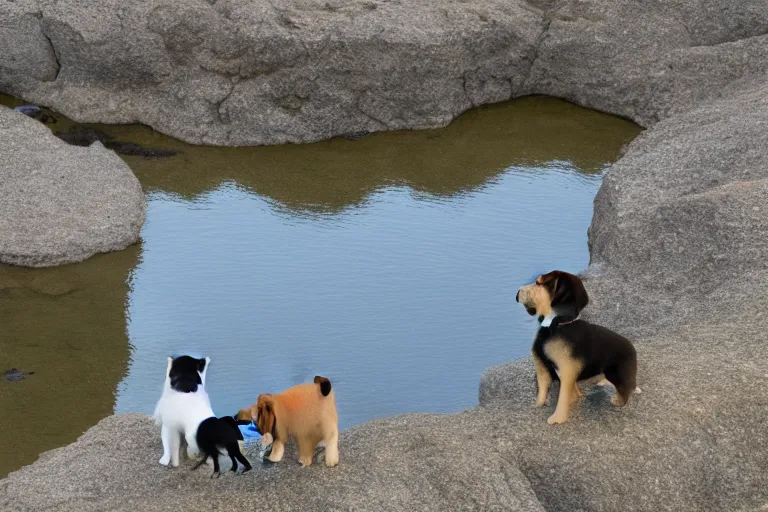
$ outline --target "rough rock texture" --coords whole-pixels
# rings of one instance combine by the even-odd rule
[[[0,106],[0,217],[0,262],[33,267],[50,266],[80,261],[100,252],[120,250],[137,241],[145,216],[145,203],[141,186],[129,167],[116,155],[98,143],[86,148],[70,146],[57,138],[42,124],[20,113]]]
[[[767,347],[761,313],[768,307],[768,230],[765,201],[768,181],[767,3],[759,1],[590,1],[354,3],[283,2],[234,11],[236,4],[220,0],[214,4],[179,2],[178,9],[231,12],[232,24],[253,15],[268,20],[238,35],[263,42],[257,55],[287,55],[271,62],[293,62],[293,67],[263,68],[216,106],[219,111],[251,118],[225,117],[234,131],[228,133],[213,113],[199,135],[188,124],[163,121],[189,139],[231,143],[236,133],[252,142],[310,139],[345,130],[377,128],[374,122],[360,124],[348,108],[362,98],[376,98],[376,117],[389,127],[441,123],[468,104],[506,97],[527,92],[549,93],[630,117],[649,127],[610,170],[595,201],[595,214],[589,235],[592,261],[584,276],[593,300],[587,312],[591,319],[632,337],[638,346],[640,393],[624,409],[611,408],[605,388],[593,388],[562,427],[545,425],[552,408],[534,409],[534,379],[530,361],[520,361],[489,369],[480,380],[480,406],[455,415],[407,415],[361,425],[342,433],[340,467],[300,469],[292,461],[293,451],[282,464],[211,482],[204,471],[166,470],[157,466],[160,450],[158,431],[145,417],[130,415],[107,418],[74,444],[43,455],[40,461],[0,481],[1,510],[210,510],[211,505],[279,510],[414,510],[765,511],[768,507],[768,378],[764,366]],[[199,59],[214,57],[215,37],[193,38],[209,28],[203,23],[180,27],[165,48],[179,60],[159,83],[193,83]],[[48,92],[37,78],[28,90],[84,116],[108,115],[109,102],[81,100],[120,96],[103,81],[91,84],[81,73],[83,88],[75,95],[58,82],[71,63],[59,56],[63,71]],[[311,68],[318,73],[289,116],[264,97],[298,90],[293,79]],[[325,30],[336,35],[325,40],[326,60],[293,58],[291,40],[315,56],[311,36]],[[353,80],[382,84],[363,93],[329,86],[344,68]],[[88,23],[82,14],[59,26],[59,7],[44,11],[42,25],[52,30]],[[325,103],[314,94],[319,90],[338,91],[339,107],[327,117],[313,117]],[[245,63],[256,56],[247,49],[230,57],[240,73],[253,73]],[[206,102],[187,96],[173,115],[182,117]],[[154,16],[152,26],[173,26],[172,17]],[[127,100],[131,120],[147,114]],[[135,23],[135,10],[126,6],[122,23]],[[463,76],[461,93],[449,94],[450,85]],[[180,70],[189,73],[190,82],[178,82]],[[180,50],[197,41],[194,52]]]
[[[120,123],[141,122],[187,142],[223,145],[249,145],[315,141],[345,134],[444,125],[470,107],[534,93],[548,94],[634,119],[645,126],[720,94],[720,87],[756,74],[765,74],[768,66],[768,3],[764,0],[560,0],[423,0],[416,2],[393,0],[209,0],[152,0],[140,1],[19,0],[0,3],[0,47],[11,49],[0,53],[0,90],[53,108],[78,121]]]

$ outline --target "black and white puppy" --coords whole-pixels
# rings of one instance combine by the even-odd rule
[[[204,419],[214,416],[205,387],[205,378],[211,358],[198,359],[185,355],[174,359],[169,356],[163,393],[155,408],[154,417],[157,424],[161,425],[161,436],[163,447],[163,456],[159,459],[160,464],[178,467],[180,459],[182,440],[186,441],[187,455],[191,458],[198,458],[199,452],[196,436],[198,427]]]
[[[561,271],[553,271],[538,277],[534,283],[522,287],[517,291],[516,301],[524,305],[529,314],[538,316],[541,324],[532,347],[532,356],[536,372],[538,391],[536,406],[542,406],[546,404],[552,381],[560,381],[560,390],[556,410],[548,419],[549,424],[566,423],[569,413],[569,405],[583,395],[576,382],[602,376],[615,386],[617,393],[611,400],[614,405],[621,406],[625,404],[636,387],[637,358],[635,349],[630,341],[609,329],[581,320],[578,315],[590,300],[580,278],[572,274]]]
[[[242,435],[233,420],[219,419],[215,417],[205,387],[205,379],[211,358],[198,359],[188,356],[181,356],[176,358],[168,358],[168,363],[163,393],[156,406],[154,416],[157,424],[162,425],[161,436],[164,452],[159,462],[164,465],[179,466],[182,440],[186,442],[188,458],[197,458],[202,450],[203,459],[195,468],[206,461],[208,457],[213,457],[214,474],[219,474],[218,456],[222,447],[233,461],[233,471],[237,470],[236,459],[242,463],[246,471],[252,468],[241,452],[238,442]]]

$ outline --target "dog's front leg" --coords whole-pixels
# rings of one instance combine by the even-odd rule
[[[327,467],[333,467],[337,465],[339,461],[338,440],[338,430],[334,428],[334,432],[326,442],[325,463]]]
[[[283,459],[284,451],[284,445],[281,440],[275,439],[272,446],[272,451],[267,459],[272,462],[276,463]]]
[[[536,406],[539,407],[546,405],[552,380],[549,371],[539,357],[534,353],[532,356],[535,368],[537,381],[537,393]]]
[[[547,421],[549,425],[565,423],[568,419],[569,413],[569,407],[571,403],[572,394],[576,385],[578,375],[578,371],[572,368],[567,367],[565,368],[559,368],[560,386],[560,390],[555,413],[550,416]]]

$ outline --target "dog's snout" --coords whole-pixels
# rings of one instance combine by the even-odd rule
[[[520,303],[519,302],[519,295],[520,291],[518,290],[516,294],[516,302]]]

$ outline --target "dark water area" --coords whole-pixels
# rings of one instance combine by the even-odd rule
[[[527,355],[536,325],[513,300],[517,286],[554,267],[578,273],[589,263],[586,233],[602,172],[641,130],[633,123],[550,98],[531,97],[470,111],[444,129],[370,135],[355,141],[336,139],[315,144],[252,148],[193,147],[141,126],[77,125],[53,112],[44,121],[54,131],[92,130],[115,149],[136,147],[174,156],[147,158],[137,151],[123,156],[148,193],[148,212],[140,243],[120,253],[100,255],[79,264],[42,270],[0,266],[0,373],[11,367],[36,372],[19,381],[0,381],[0,476],[34,461],[41,452],[71,442],[100,419],[112,413],[133,412],[151,413],[162,386],[167,356],[184,353],[212,357],[207,387],[217,414],[231,414],[263,392],[276,392],[320,374],[333,380],[342,428],[380,417],[412,411],[454,412],[476,404],[479,378],[484,368]],[[0,94],[0,104],[16,106],[20,101]]]

